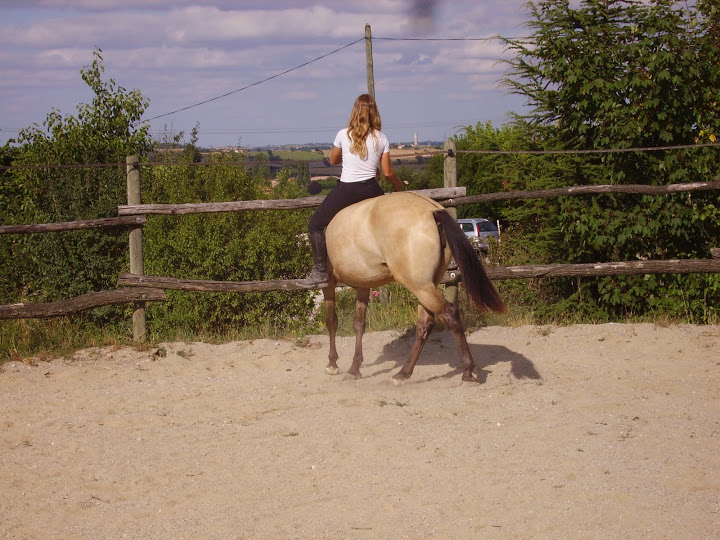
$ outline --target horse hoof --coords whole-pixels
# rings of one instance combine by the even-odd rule
[[[354,380],[358,380],[362,378],[362,376],[360,372],[359,371],[356,373],[348,371],[347,376],[348,374],[348,378]]]
[[[477,383],[479,382],[477,378],[473,375],[471,374],[469,375],[463,375],[462,380],[462,381],[467,382]]]
[[[339,372],[340,371],[338,367],[336,366],[329,366],[327,367],[326,368],[326,373],[330,375],[337,375]]]
[[[411,376],[405,374],[401,371],[392,377],[392,381],[395,386],[400,386],[404,384],[410,377]]]

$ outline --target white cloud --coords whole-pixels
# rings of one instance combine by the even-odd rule
[[[213,43],[262,38],[272,38],[282,41],[293,40],[301,36],[307,41],[313,41],[315,35],[338,37],[337,32],[331,23],[337,16],[333,10],[322,6],[316,6],[309,9],[290,9],[278,11],[266,10],[221,10],[215,7],[193,6],[173,11],[166,19],[166,36],[178,43],[209,42]]]
[[[413,37],[415,28],[409,15],[410,0],[372,0],[351,4],[332,1],[256,0],[26,0],[0,3],[0,87],[4,92],[0,105],[0,130],[6,125],[24,125],[49,111],[47,104],[57,103],[68,112],[89,93],[78,71],[92,61],[92,50],[102,48],[107,78],[113,77],[122,88],[138,89],[152,101],[147,116],[158,115],[231,92],[231,96],[152,123],[159,125],[169,121],[188,131],[198,120],[206,130],[224,131],[239,126],[309,127],[345,122],[352,99],[366,89],[365,46],[361,41],[334,54],[327,54],[363,37],[366,22],[372,25],[375,84],[388,116],[400,125],[420,122],[428,114],[460,118],[465,114],[450,101],[440,106],[450,93],[462,95],[468,104],[482,92],[498,90],[496,82],[504,68],[494,63],[505,53],[499,41],[409,41],[381,39]],[[427,38],[474,38],[514,32],[523,17],[522,0],[458,0],[435,3],[435,17]],[[243,91],[237,90],[295,67],[293,71]]]

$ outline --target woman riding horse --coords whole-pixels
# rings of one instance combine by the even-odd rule
[[[332,219],[340,210],[355,203],[385,194],[375,176],[380,166],[384,175],[393,185],[396,191],[401,190],[403,183],[393,171],[390,160],[390,149],[387,137],[381,130],[382,122],[375,100],[368,94],[362,94],[355,101],[347,127],[338,132],[334,141],[330,159],[332,165],[342,164],[342,171],[339,183],[325,198],[309,221],[309,235],[313,258],[313,269],[307,278],[299,280],[299,284],[308,287],[324,288],[328,286],[327,260],[328,260],[325,236],[325,230]]]

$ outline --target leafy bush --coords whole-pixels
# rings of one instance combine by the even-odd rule
[[[100,50],[95,50],[93,64],[80,70],[82,77],[94,94],[92,103],[78,105],[78,115],[63,117],[56,110],[48,114],[42,128],[35,125],[21,131],[12,150],[12,164],[23,167],[5,172],[0,190],[0,213],[4,223],[48,223],[116,216],[118,206],[126,201],[124,163],[127,155],[145,152],[150,145],[146,127],[135,127],[148,103],[137,91],[128,92],[111,80],[101,80],[104,69]],[[24,300],[41,302],[68,298],[88,292],[114,288],[118,270],[127,266],[127,231],[105,229],[3,237],[0,249],[11,251],[12,257],[0,259],[0,274],[12,277],[0,289],[1,301],[5,303]],[[115,324],[126,308],[109,306],[81,314],[78,319],[98,324]],[[109,164],[121,163],[123,167],[81,168],[60,168],[72,164]]]
[[[262,211],[197,214],[182,216],[150,216],[143,237],[146,274],[192,279],[227,281],[259,281],[302,277],[310,267],[310,250],[306,235],[310,211]],[[205,335],[230,333],[246,326],[270,326],[282,331],[296,327],[309,319],[312,302],[308,291],[241,294],[167,291],[168,302],[152,304],[148,309],[149,327],[153,335],[167,337],[180,333],[201,333]],[[237,166],[235,156],[218,153],[209,157],[203,167],[156,164],[143,170],[143,185],[144,203],[163,203],[212,202],[298,196],[283,177],[278,183],[279,189],[266,191],[264,176],[257,178],[243,166]]]
[[[675,2],[662,1],[646,4],[622,0],[609,1],[585,0],[577,10],[563,0],[550,0],[529,4],[533,32],[532,47],[521,41],[507,41],[515,53],[506,83],[513,91],[527,97],[532,112],[518,120],[528,140],[539,141],[544,148],[559,150],[595,150],[656,147],[666,145],[693,145],[714,140],[720,132],[720,53],[718,33],[720,14],[713,2],[698,1],[697,6],[678,8]],[[539,217],[539,231],[549,232],[547,245],[540,250],[558,262],[594,262],[697,257],[705,259],[720,240],[720,197],[717,192],[701,192],[690,195],[642,196],[623,195],[561,198],[549,214],[545,204],[530,203]],[[558,312],[591,306],[595,316],[614,321],[629,315],[647,314],[661,308],[672,315],[703,322],[717,316],[719,275],[693,275],[689,276],[632,276],[566,280],[565,300],[557,304]],[[720,169],[718,149],[699,147],[683,149],[555,156],[556,166],[523,177],[528,187],[542,178],[551,185],[625,183],[656,185],[713,180]]]

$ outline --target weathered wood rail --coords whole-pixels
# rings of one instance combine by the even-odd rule
[[[143,226],[146,222],[146,216],[122,216],[124,217],[104,218],[89,220],[43,224],[19,225],[6,225],[0,226],[0,234],[25,234],[82,230],[100,228],[125,227],[134,227]]]
[[[720,175],[716,181],[675,184],[657,186],[637,184],[619,184],[574,186],[544,190],[512,191],[467,196],[458,198],[452,202],[456,205],[505,200],[539,199],[566,196],[608,194],[641,194],[658,195],[687,192],[702,191],[720,189]]]
[[[165,301],[165,292],[161,289],[143,288],[126,288],[124,289],[112,290],[88,293],[71,299],[46,303],[22,303],[0,306],[0,319],[45,318],[49,318],[67,315],[101,306],[143,301]]]
[[[490,280],[501,280],[587,276],[636,275],[665,273],[672,274],[701,273],[720,273],[720,258],[706,260],[656,260],[609,263],[531,265],[508,267],[485,267]],[[185,279],[123,273],[119,275],[118,286],[206,292],[243,293],[309,289],[296,279],[267,281],[250,281],[246,282]],[[463,280],[458,269],[450,269],[444,276],[443,283],[452,283]]]
[[[266,292],[282,290],[307,290],[316,288],[302,285],[300,279],[238,282],[234,281],[220,281],[174,278],[158,276],[137,275],[126,273],[119,274],[117,285],[124,287],[146,287],[170,290],[197,291],[202,292],[235,292],[239,293],[260,292]]]
[[[190,214],[266,210],[291,210],[318,207],[325,196],[315,196],[294,199],[278,200],[261,200],[203,203],[167,204],[147,204],[125,205],[118,207],[118,215],[123,216],[146,215],[152,214],[161,215],[185,215]],[[455,200],[466,195],[466,187],[456,187],[454,188],[441,188],[418,190],[413,191],[440,202],[453,205]]]
[[[657,274],[720,273],[720,259],[686,259],[684,260],[651,260],[598,263],[538,265],[532,265],[509,267],[486,267],[487,275],[493,280],[590,276],[634,275]]]
[[[647,274],[712,274],[720,271],[720,259],[673,259],[658,261],[630,261],[606,263],[566,264],[555,264],[499,267],[487,267],[488,278],[496,280],[511,279],[545,278],[587,276],[635,276]]]

